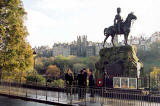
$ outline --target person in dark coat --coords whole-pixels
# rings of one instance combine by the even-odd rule
[[[73,76],[71,70],[69,68],[68,71],[65,75],[66,84],[68,85],[72,85],[73,80]]]
[[[84,75],[83,73],[84,79],[84,85],[86,88],[87,84],[87,78],[88,74],[86,69],[84,67],[83,69]]]
[[[92,73],[92,69],[89,69],[88,75],[89,73],[89,84],[91,95],[92,98],[94,96],[94,92],[93,87],[94,89],[95,83],[94,78]]]
[[[82,70],[81,69],[80,74],[79,73],[77,78],[78,80],[78,92],[79,98],[83,98],[84,96],[84,90],[85,82],[84,75],[84,71]]]
[[[67,72],[65,75],[66,84],[67,96],[70,91],[70,95],[72,92],[72,86],[73,78],[73,74],[71,70],[69,68]]]
[[[82,69],[80,72],[80,75],[79,73],[77,78],[78,82],[78,86],[80,87],[84,87],[85,83],[84,85],[85,78],[84,80],[84,73]]]

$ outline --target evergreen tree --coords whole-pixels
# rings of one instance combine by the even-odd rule
[[[29,69],[33,68],[33,52],[30,45],[29,44],[26,40],[26,38],[28,34],[26,27],[25,25],[24,27],[24,20],[26,16],[26,13],[23,7],[21,0],[0,0],[0,72],[1,78],[6,79],[14,80],[19,81],[25,80],[25,78],[27,74],[27,70],[31,70]]]

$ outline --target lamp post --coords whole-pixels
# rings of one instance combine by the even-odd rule
[[[33,53],[34,61],[34,70],[35,68],[35,61],[36,53],[34,49]]]
[[[36,76],[36,83],[37,81],[37,76],[35,68],[36,58],[36,53],[34,49],[33,53],[34,63],[33,69],[34,73],[34,76]]]
[[[34,76],[36,79],[36,87],[37,85],[37,76],[35,68],[35,66],[36,54],[35,50],[33,51],[34,63],[34,68],[33,66],[34,74],[36,76]],[[36,91],[36,99],[37,97],[37,89]]]

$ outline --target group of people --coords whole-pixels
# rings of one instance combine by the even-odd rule
[[[73,83],[73,81],[77,82],[78,87],[79,89],[79,93],[78,93],[80,97],[84,97],[84,93],[86,93],[86,87],[89,86],[91,88],[95,86],[95,83],[92,71],[92,69],[87,69],[83,68],[80,72],[75,79],[74,79],[72,71],[69,69],[68,70],[66,74],[65,75],[66,85],[67,87],[71,87]],[[93,96],[93,92],[91,90],[91,96]]]
[[[78,85],[80,87],[87,87],[85,86],[93,87],[94,85],[94,80],[92,72],[92,69],[87,69],[83,68],[85,69],[81,70],[77,77]]]
[[[78,74],[77,79],[78,81],[79,91],[78,95],[79,93],[79,98],[84,98],[84,96],[86,92],[86,86],[89,86],[90,89],[91,87],[90,91],[91,95],[89,96],[93,97],[94,95],[94,91],[93,93],[92,87],[94,87],[95,83],[94,78],[92,73],[92,69],[87,69],[87,71],[84,67],[84,69],[80,71],[80,74]]]
[[[81,87],[90,86],[88,87],[93,87],[94,85],[94,78],[92,73],[92,69],[87,69],[83,68],[77,76],[76,79],[74,79],[74,76],[71,70],[69,68],[66,74],[65,75],[66,85],[72,85],[73,81],[76,80],[78,82],[78,86]]]

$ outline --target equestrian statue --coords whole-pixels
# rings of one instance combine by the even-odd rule
[[[103,46],[104,48],[105,43],[109,36],[113,37],[112,38],[111,40],[114,47],[115,45],[113,41],[115,36],[115,35],[119,35],[124,34],[125,44],[126,46],[127,44],[128,36],[130,32],[130,29],[132,20],[136,20],[138,18],[132,13],[134,12],[129,13],[125,21],[124,22],[120,15],[121,9],[122,8],[117,8],[117,15],[115,17],[114,21],[114,25],[104,29],[104,35],[107,37],[105,37]]]

